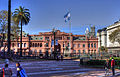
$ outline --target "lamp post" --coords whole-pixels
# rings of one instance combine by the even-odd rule
[[[56,31],[54,27],[52,31],[53,32],[54,38],[54,52],[53,50],[54,54],[54,59],[56,59],[56,55],[55,46],[55,33]]]
[[[7,39],[8,43],[8,53],[10,59],[10,51],[11,43],[10,39],[11,33],[10,35],[11,23],[11,0],[8,0],[8,36],[7,34],[8,38],[8,41]]]

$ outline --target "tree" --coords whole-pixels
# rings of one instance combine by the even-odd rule
[[[117,42],[120,44],[120,28],[119,28],[115,30],[109,35],[109,39],[112,43]]]
[[[8,22],[7,21],[8,21],[8,11],[5,10],[2,10],[0,11],[0,36],[2,37],[0,38],[1,40],[0,40],[0,43],[1,43],[0,48],[3,47],[3,42],[6,41],[8,39],[7,34],[8,34],[7,32],[8,32]],[[20,28],[18,26],[18,25],[15,23],[15,21],[13,21],[13,17],[11,17],[11,32],[10,32],[12,36],[11,36],[11,40],[13,41],[14,40],[16,39],[16,42],[18,39],[19,37],[17,33]],[[4,47],[6,47],[6,45]],[[11,13],[12,14],[12,13]],[[12,16],[12,15],[11,15]]]
[[[1,38],[0,37],[1,41],[1,44],[0,49],[3,45],[3,43],[5,39],[5,34],[6,36],[8,21],[7,23],[8,19],[8,11],[4,10],[0,11],[0,28],[1,26],[0,30]]]
[[[17,10],[16,8],[13,14],[14,21],[19,24],[20,22],[21,26],[21,33],[20,37],[21,35],[20,40],[20,56],[22,56],[22,27],[23,25],[27,25],[28,24],[30,20],[30,16],[29,9],[25,9],[24,7],[20,6]]]
[[[99,48],[101,56],[101,60],[102,59],[102,55],[104,54],[101,53],[106,52],[108,51],[107,47],[102,46],[100,47]]]

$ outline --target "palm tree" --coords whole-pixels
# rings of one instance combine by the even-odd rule
[[[23,25],[27,25],[28,24],[30,20],[30,16],[29,9],[25,9],[24,7],[20,6],[17,10],[16,8],[13,14],[14,21],[17,21],[15,22],[19,24],[20,22],[21,26],[21,34],[20,37],[21,35],[20,40],[20,56],[22,56],[22,27]]]

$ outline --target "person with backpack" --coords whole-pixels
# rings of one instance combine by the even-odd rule
[[[17,64],[16,62],[17,72],[17,77],[27,77],[27,75],[24,69],[21,67],[19,61]]]
[[[8,67],[8,64],[5,64],[4,68],[1,69],[1,77],[12,77],[12,69]]]
[[[109,64],[109,60],[107,59],[104,66],[105,70],[105,76],[109,75],[109,68],[110,70]]]

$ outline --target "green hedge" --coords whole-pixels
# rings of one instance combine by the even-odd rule
[[[104,66],[106,61],[107,60],[89,60],[89,62],[88,60],[86,64],[89,65],[93,66],[91,65],[95,66],[93,65],[98,66]],[[120,69],[120,62],[119,58],[115,58],[115,67],[119,69]],[[111,58],[109,61],[109,65],[111,68]]]
[[[88,63],[86,64],[91,65],[104,65],[106,61],[104,60],[90,60],[86,62]]]

